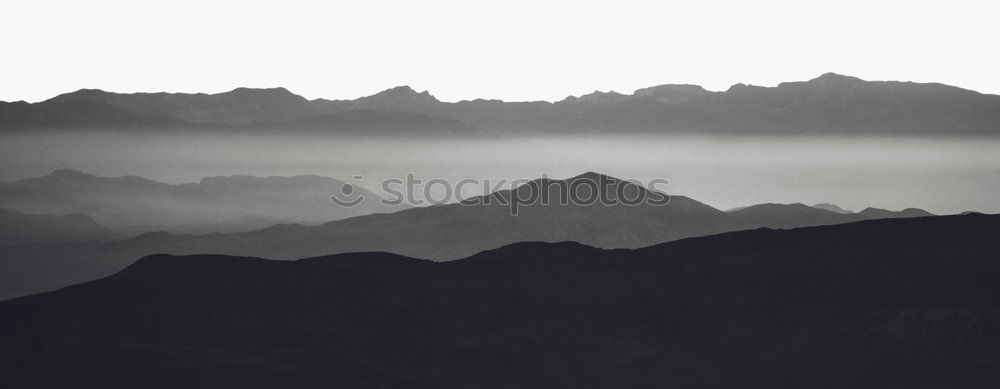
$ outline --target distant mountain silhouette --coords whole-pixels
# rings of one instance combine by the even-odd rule
[[[87,241],[119,239],[121,236],[95,222],[84,214],[50,215],[27,214],[0,208],[0,246],[6,246],[42,242],[79,241]]]
[[[829,203],[819,203],[812,206],[812,207],[826,210],[842,214],[849,214],[854,212],[844,209],[837,205]]]
[[[139,114],[150,115],[165,115],[192,123],[212,123],[239,126],[256,123],[283,122],[330,113],[302,97],[294,94],[283,88],[258,89],[250,88],[238,88],[231,91],[217,94],[159,93],[116,93],[93,89],[84,89],[54,97],[46,102],[93,101],[113,106]]]
[[[367,200],[353,208],[337,207],[328,197],[340,193],[345,183],[335,179],[317,176],[271,177],[232,176],[228,177],[208,177],[197,183],[170,185],[135,176],[101,177],[74,170],[62,169],[45,176],[0,184],[0,207],[29,213],[56,214],[84,212],[99,223],[124,234],[135,234],[151,230],[163,230],[179,233],[197,233],[247,231],[266,227],[276,223],[297,223],[318,224],[333,220],[375,212],[387,212],[403,208],[382,206],[377,195],[363,188],[352,185],[351,199],[364,194]]]
[[[112,277],[47,293],[0,303],[0,387],[47,387],[66,386],[120,388],[224,387],[574,388],[749,387],[786,388],[826,387],[991,388],[1000,383],[1000,250],[1000,218],[987,214],[870,221],[781,231],[760,229],[678,241],[636,250],[603,250],[574,243],[517,243],[454,262],[436,263],[381,253],[358,253],[312,258],[292,262],[211,255],[145,257]]]
[[[479,99],[452,103],[440,101],[426,91],[418,92],[407,86],[396,87],[373,95],[351,100],[308,100],[282,88],[264,89],[241,88],[220,94],[148,93],[123,94],[88,89],[61,95],[40,104],[9,103],[0,112],[0,123],[43,124],[51,126],[60,123],[74,128],[106,119],[115,124],[155,122],[159,124],[163,117],[171,117],[184,124],[273,128],[276,123],[291,123],[352,110],[371,110],[422,114],[441,120],[456,120],[468,126],[499,135],[610,133],[773,135],[929,135],[940,136],[997,135],[1000,131],[1000,97],[941,84],[888,81],[867,81],[829,72],[809,81],[781,83],[776,88],[737,84],[725,91],[711,92],[695,85],[663,85],[640,89],[630,94],[599,91],[578,97],[571,96],[559,102],[509,102]],[[111,106],[142,116],[118,119],[113,115],[88,115],[86,109],[78,107],[65,113],[52,111],[55,103],[96,102],[94,112],[104,112]],[[36,105],[51,112],[42,116],[22,113]],[[372,115],[371,120],[391,120]]]
[[[807,226],[835,224],[863,220],[863,216],[850,214],[843,214],[818,208],[811,207],[803,204],[762,204],[742,208],[728,212],[736,219],[742,221],[745,226],[776,228],[791,228]]]
[[[426,96],[437,103],[428,93],[418,94],[407,87],[400,87],[354,101],[338,100],[308,100],[283,88],[260,89],[242,88],[220,94],[152,93],[115,93],[92,89],[85,89],[61,95],[37,104],[0,102],[0,129],[28,130],[39,128],[51,129],[66,128],[144,128],[222,130],[274,130],[285,132],[292,130],[311,130],[326,135],[381,136],[483,136],[486,132],[455,120],[440,118],[417,112],[389,112],[395,106],[417,107],[419,98],[410,98],[410,91],[415,96]]]
[[[394,87],[370,96],[362,97],[352,101],[348,101],[348,105],[353,109],[389,111],[407,112],[422,111],[432,111],[442,103],[427,91],[419,92],[414,90],[409,86],[405,86]]]
[[[144,115],[99,102],[84,100],[68,100],[66,101],[50,101],[32,104],[24,102],[0,102],[0,131],[70,129],[171,129],[181,127],[192,127],[192,124],[164,115]]]
[[[921,209],[913,208],[909,208],[899,211],[893,211],[882,209],[869,207],[859,212],[859,214],[868,218],[902,218],[919,217],[932,216],[933,214]]]
[[[632,96],[636,97],[651,98],[665,104],[674,104],[688,102],[703,97],[712,93],[697,85],[673,84],[669,84],[635,90]]]
[[[580,181],[622,183],[622,192],[627,200],[650,194],[648,189],[611,177],[591,172],[564,180],[540,179],[518,187],[457,203],[408,209],[399,212],[364,215],[313,226],[282,224],[250,232],[200,235],[146,234],[122,241],[56,245],[38,245],[0,250],[0,270],[22,280],[0,284],[0,298],[47,290],[104,276],[119,270],[136,258],[156,253],[185,254],[213,253],[281,259],[289,259],[361,251],[381,251],[441,261],[462,258],[483,251],[522,241],[575,241],[602,248],[636,248],[679,239],[761,227],[788,228],[843,223],[866,219],[862,214],[843,215],[798,204],[789,205],[769,204],[727,213],[687,197],[672,194],[667,205],[647,204],[627,205],[615,201],[610,205],[559,202],[560,183],[568,187]],[[529,193],[549,193],[550,201],[545,205],[537,203],[518,207],[516,217],[505,200],[530,198]],[[600,188],[597,198],[617,199],[619,191]],[[26,270],[48,269],[43,277],[16,277]]]
[[[863,211],[856,213],[844,210],[833,204],[820,204],[809,206],[800,203],[792,204],[779,204],[769,203],[737,208],[727,212],[735,218],[741,220],[744,227],[793,228],[809,226],[836,224],[865,220],[893,218],[908,218],[936,216],[932,213],[918,208],[910,208],[900,211],[892,211],[874,208],[867,208]]]

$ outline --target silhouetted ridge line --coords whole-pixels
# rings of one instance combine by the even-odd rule
[[[110,277],[48,293],[0,302],[0,386],[56,386],[60,383],[107,387],[245,386],[248,381],[264,387],[363,387],[367,386],[460,388],[487,386],[499,382],[522,388],[631,387],[694,386],[716,388],[740,386],[788,388],[894,386],[916,387],[997,386],[1000,380],[1000,288],[999,217],[991,214],[878,220],[789,230],[750,230],[689,239],[633,250],[603,250],[574,243],[523,242],[448,263],[434,263],[381,253],[362,253],[298,261],[277,261],[209,255],[183,257],[151,256]]]
[[[149,231],[168,231],[174,233],[238,232],[256,230],[279,223],[319,224],[333,220],[375,212],[403,209],[406,205],[388,206],[380,202],[381,197],[362,187],[332,178],[312,175],[284,177],[260,177],[246,176],[206,177],[195,183],[168,184],[136,176],[103,177],[71,169],[58,169],[48,175],[0,184],[0,207],[27,213],[86,213],[98,223],[125,235],[134,235]],[[345,200],[364,199],[353,207],[342,207],[330,201],[330,196],[343,193],[345,185],[351,189]]]
[[[314,130],[325,127],[325,134],[393,134],[397,136],[481,136],[482,132],[498,135],[623,134],[773,135],[990,136],[1000,134],[1000,97],[941,84],[888,81],[867,81],[854,77],[828,73],[807,81],[785,82],[771,88],[737,83],[723,92],[712,92],[695,85],[663,85],[639,89],[631,94],[596,92],[553,102],[508,102],[482,99],[443,103],[426,91],[420,93],[405,85],[353,100],[305,99],[286,90],[241,88],[220,94],[116,93],[90,90],[67,93],[40,103],[0,103],[0,127],[12,130],[40,127],[186,128],[272,132],[280,128]],[[400,117],[391,115],[344,118],[337,115],[353,111],[417,114],[409,131],[403,131]]]
[[[621,184],[626,195],[622,200],[653,196],[645,187],[620,179],[590,172],[563,180],[541,179],[510,189],[456,203],[408,209],[392,213],[373,213],[315,225],[281,223],[253,231],[196,235],[149,234],[114,242],[93,242],[0,249],[0,299],[53,289],[109,275],[142,256],[159,253],[180,254],[213,253],[287,260],[354,252],[389,252],[406,256],[441,261],[465,258],[486,250],[524,241],[562,242],[573,241],[600,248],[638,248],[680,239],[763,227],[781,229],[836,224],[883,217],[909,217],[909,213],[866,214],[842,214],[799,204],[768,204],[749,207],[736,211],[724,212],[685,196],[670,194],[668,203],[643,201],[632,206],[620,200],[616,188],[599,185],[603,181]],[[569,182],[598,182],[597,197],[587,188],[578,200],[562,202]],[[564,183],[565,187],[544,185],[547,183]],[[305,208],[310,216],[319,208]],[[542,192],[548,193],[548,201],[541,201]],[[322,206],[329,206],[327,198],[321,198]],[[29,278],[24,274],[41,274]],[[264,187],[274,184],[269,179]]]

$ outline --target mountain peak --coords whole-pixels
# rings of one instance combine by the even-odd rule
[[[354,109],[396,110],[399,111],[410,111],[417,106],[424,106],[437,104],[441,102],[427,91],[418,92],[408,85],[403,85],[384,90],[376,94],[360,98],[354,101]]]
[[[106,91],[100,89],[86,88],[82,88],[75,91],[60,94],[43,101],[46,102],[61,102],[81,100],[89,100],[101,102],[104,102],[116,95],[118,93]]]
[[[66,179],[78,179],[95,178],[96,176],[82,171],[71,169],[65,168],[57,169],[51,172],[48,176],[50,177]]]
[[[683,102],[712,93],[698,85],[686,84],[666,84],[646,88],[638,89],[632,95],[636,97],[645,97],[654,99],[666,104],[670,104]]]
[[[869,207],[859,212],[859,214],[873,218],[894,218],[898,217],[905,218],[935,216],[934,214],[922,209],[916,208],[907,208],[900,211],[892,211],[890,210],[872,207]]]
[[[744,93],[756,91],[765,91],[770,88],[759,86],[742,83],[736,83],[726,90],[726,93]]]
[[[409,85],[402,85],[393,87],[379,93],[392,94],[417,94],[418,92]]]
[[[427,91],[418,92],[409,85],[403,85],[390,88],[369,97],[373,97],[380,96],[385,97],[389,96],[396,97],[409,97],[430,98],[435,101],[439,101],[435,98]]]
[[[111,93],[113,92],[108,92],[101,89],[91,88],[82,88],[68,94],[85,95],[93,95],[100,94]]]
[[[563,103],[613,103],[621,101],[627,98],[628,96],[612,90],[607,92],[597,91],[587,94],[582,95],[578,97],[574,96],[569,96],[562,100]]]
[[[614,177],[599,173],[591,171],[586,172],[570,178],[565,181],[586,180],[590,180],[594,181],[601,180],[618,181],[622,181],[619,179]]]
[[[831,72],[827,72],[807,82],[811,84],[829,85],[838,84],[852,84],[856,83],[865,82],[861,79],[856,77],[843,75]]]
[[[245,98],[266,98],[287,99],[307,101],[309,100],[293,93],[284,87],[264,88],[257,88],[239,87],[222,94],[225,95],[239,96]]]
[[[819,203],[812,206],[812,207],[826,210],[842,214],[849,214],[854,212],[845,209],[835,204],[829,203]]]
[[[827,72],[815,78],[805,81],[785,82],[778,84],[777,88],[806,88],[823,90],[826,89],[851,88],[861,85],[863,85],[867,82],[857,77],[843,75],[831,72]]]
[[[285,93],[290,94],[292,93],[287,88],[281,87],[262,88],[244,87],[237,87],[230,92],[270,92]]]

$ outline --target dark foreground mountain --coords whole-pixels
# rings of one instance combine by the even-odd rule
[[[220,94],[148,93],[123,94],[87,89],[61,95],[41,104],[90,102],[119,109],[146,118],[170,117],[180,122],[205,126],[273,129],[275,123],[290,123],[355,110],[422,114],[433,119],[423,121],[450,120],[499,135],[537,135],[599,133],[766,135],[845,135],[994,136],[1000,134],[1000,97],[941,84],[888,81],[868,81],[831,72],[808,81],[780,83],[776,88],[737,84],[725,91],[713,92],[694,85],[662,85],[637,90],[633,93],[597,92],[556,102],[509,102],[480,99],[452,103],[439,101],[427,92],[418,92],[405,85],[353,100],[308,100],[282,88],[264,89],[241,88]],[[0,129],[5,122],[17,123],[17,113],[0,113]],[[391,117],[379,117],[375,121],[391,121]],[[329,133],[342,133],[333,126]],[[48,117],[63,117],[55,112]]]
[[[84,214],[48,215],[27,214],[0,208],[0,247],[7,246],[41,242],[82,241],[95,241],[117,239],[122,238],[118,234],[100,225]]]
[[[318,224],[334,220],[376,212],[390,212],[404,207],[382,206],[377,195],[365,189],[332,178],[319,176],[267,177],[240,176],[208,177],[194,183],[171,185],[136,176],[102,177],[74,170],[62,169],[45,176],[0,184],[0,206],[23,212],[44,214],[85,213],[101,224],[124,234],[137,234],[149,231],[161,230],[177,233],[199,233],[249,231],[280,223]],[[363,195],[366,200],[354,207],[340,207],[329,200],[331,195],[338,195],[349,201]],[[344,185],[350,186],[350,195],[342,196]]]
[[[798,204],[768,204],[750,207],[734,212],[724,212],[690,198],[674,195],[667,204],[644,203],[630,206],[615,200],[619,190],[603,187],[594,198],[606,198],[610,203],[561,203],[560,190],[582,182],[620,183],[626,199],[655,198],[654,192],[628,182],[594,173],[588,173],[565,180],[537,180],[525,185],[461,203],[415,208],[392,213],[372,214],[312,226],[284,224],[250,232],[200,235],[176,235],[162,232],[145,234],[121,241],[30,245],[0,250],[0,299],[49,290],[110,275],[142,256],[159,253],[180,254],[207,253],[289,259],[361,251],[381,251],[440,261],[463,258],[482,251],[521,241],[574,241],[603,248],[636,248],[679,239],[761,227],[786,228],[843,223],[869,218],[861,214],[843,215]],[[541,193],[544,187],[551,201],[522,204],[512,214],[511,199],[531,200],[532,193]]]
[[[801,388],[808,387],[993,388],[1000,384],[1000,228],[998,216],[964,215],[871,221],[782,231],[763,229],[690,239],[634,250],[603,250],[572,243],[518,243],[457,261],[438,263],[382,253],[357,253],[290,261],[205,255],[181,257],[161,255],[146,257],[109,278],[0,304],[0,387],[151,387],[612,388],[713,387]]]

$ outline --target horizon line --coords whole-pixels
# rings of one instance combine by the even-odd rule
[[[740,82],[732,84],[727,89],[709,89],[699,84],[687,83],[668,83],[652,85],[635,89],[631,93],[619,92],[613,89],[605,91],[598,90],[577,94],[568,95],[558,100],[506,100],[495,98],[478,97],[471,99],[449,100],[441,100],[427,89],[420,91],[407,84],[398,85],[380,90],[374,93],[350,98],[309,97],[295,92],[284,86],[238,86],[230,89],[214,92],[197,91],[193,92],[183,91],[120,91],[87,87],[61,93],[44,99],[32,101],[24,100],[0,100],[0,102],[13,103],[22,102],[34,104],[48,101],[63,95],[85,91],[97,91],[124,95],[145,94],[199,95],[216,95],[233,92],[241,89],[256,90],[284,90],[294,95],[302,97],[310,101],[322,100],[333,101],[351,101],[377,95],[398,88],[406,88],[418,94],[427,94],[442,103],[457,103],[483,100],[488,101],[497,101],[505,103],[547,103],[554,104],[570,99],[598,93],[616,93],[625,96],[633,96],[638,90],[666,86],[691,86],[700,88],[710,93],[724,93],[738,86],[758,87],[771,89],[780,87],[785,84],[810,82],[828,76],[832,76],[872,83],[896,83],[926,85],[937,85],[960,89],[986,95],[1000,96],[1000,94],[989,93],[963,87],[937,82],[920,82],[908,80],[897,80],[883,79],[871,80],[836,72],[826,72],[807,80],[783,81],[772,86],[751,84]]]

